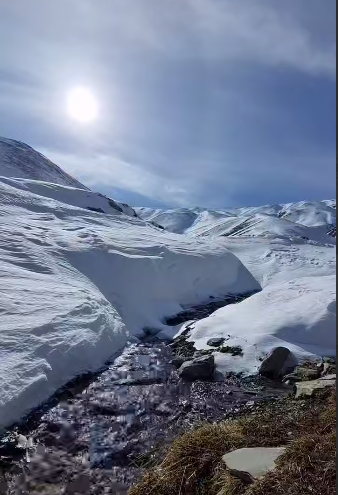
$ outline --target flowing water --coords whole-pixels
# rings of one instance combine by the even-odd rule
[[[140,476],[145,468],[162,457],[175,436],[201,422],[219,420],[235,414],[244,407],[249,408],[256,402],[269,399],[279,394],[276,390],[258,387],[251,380],[245,381],[233,376],[220,381],[188,383],[180,380],[177,372],[171,364],[172,348],[166,343],[158,341],[151,343],[130,344],[107,369],[95,377],[79,380],[72,387],[68,387],[64,398],[58,396],[57,404],[20,427],[20,433],[32,439],[32,446],[22,459],[22,452],[12,441],[13,431],[0,444],[0,463],[6,471],[9,486],[2,492],[0,478],[0,493],[20,495],[44,493],[57,494],[126,494],[129,488]],[[195,315],[189,312],[189,316],[200,317],[202,306]]]

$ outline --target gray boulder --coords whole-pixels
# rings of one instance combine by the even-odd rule
[[[207,345],[211,347],[219,347],[223,345],[226,340],[225,338],[213,338],[209,340],[208,339]]]
[[[261,375],[271,379],[277,379],[285,374],[286,371],[291,369],[295,367],[296,361],[293,355],[290,350],[284,347],[276,347],[270,354],[262,363],[259,372]]]
[[[233,451],[223,456],[223,460],[231,474],[246,483],[251,483],[256,479],[265,475],[276,468],[276,462],[278,458],[284,454],[286,449],[283,447],[278,448],[245,448]]]
[[[210,379],[214,377],[215,367],[214,356],[203,356],[186,362],[180,367],[179,372],[179,376],[183,379],[190,381],[201,380],[206,380]]]

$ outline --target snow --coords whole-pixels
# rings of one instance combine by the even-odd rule
[[[4,177],[0,177],[2,183],[23,191],[27,191],[42,197],[54,199],[62,203],[86,209],[91,209],[97,212],[102,213],[119,215],[123,214],[134,217],[137,215],[130,206],[117,202],[101,194],[85,189],[74,188],[46,182],[23,179],[8,179]]]
[[[331,225],[336,225],[336,202],[332,200],[316,201],[222,210],[189,209],[166,210],[137,209],[138,214],[145,219],[149,218],[174,232],[182,232],[190,237],[211,239],[215,242],[221,242],[240,259],[260,283],[263,290],[240,304],[221,309],[208,318],[197,323],[191,337],[198,349],[208,348],[207,341],[211,338],[221,337],[227,339],[227,345],[240,345],[244,351],[244,357],[234,357],[220,353],[216,353],[216,362],[219,372],[243,372],[249,374],[257,372],[261,358],[277,346],[287,346],[298,359],[319,357],[325,355],[335,355],[336,341],[336,278],[335,239],[327,234]]]
[[[141,220],[123,215],[99,214],[80,207],[95,199],[94,195],[84,196],[84,190],[32,181],[0,178],[0,390],[0,428],[17,420],[52,394],[76,375],[99,368],[145,328],[165,330],[164,317],[173,315],[182,310],[182,306],[200,303],[213,296],[259,290],[259,284],[223,243],[162,232]]]
[[[43,181],[77,188],[88,189],[83,185],[45,157],[27,145],[17,141],[0,137],[0,176],[18,178],[23,178]]]
[[[311,227],[315,227],[327,225],[336,225],[336,218],[335,201],[323,201],[321,202],[303,202],[284,205],[284,206],[280,213],[283,217],[295,223]]]
[[[246,239],[244,243],[241,238],[225,238],[224,243],[250,270],[262,286],[262,291],[239,304],[220,309],[210,317],[198,322],[193,330],[191,340],[196,342],[197,348],[208,348],[206,343],[210,338],[219,337],[228,338],[227,345],[240,345],[244,352],[244,357],[232,357],[220,353],[216,353],[216,364],[220,372],[243,372],[248,374],[255,373],[260,365],[260,359],[275,347],[284,346],[290,349],[299,360],[325,356],[334,356],[336,352],[336,263],[334,246],[289,239]]]
[[[165,210],[146,208],[136,208],[138,215],[145,220],[151,220],[160,224],[168,230],[172,232],[196,235],[229,235],[256,236],[269,235],[274,236],[278,235],[308,237],[314,240],[320,239],[323,243],[323,237],[328,233],[328,228],[336,224],[336,202],[332,200],[292,203],[284,205],[269,205],[258,207],[250,207],[220,210],[209,210],[198,208],[187,209]]]
[[[220,210],[200,208],[169,210],[137,209],[139,219],[132,208],[91,191],[27,145],[0,137],[0,429],[19,419],[80,373],[96,370],[147,329],[170,338],[185,327],[170,328],[164,324],[165,317],[175,315],[186,306],[199,304],[229,294],[258,292],[241,303],[221,309],[196,324],[191,337],[198,348],[206,348],[209,338],[226,337],[229,345],[243,346],[244,358],[216,353],[216,365],[221,372],[256,372],[262,357],[274,347],[283,345],[291,349],[298,359],[335,354],[336,334],[336,273],[335,240],[326,233],[336,222],[336,204],[334,200]],[[164,226],[165,232],[157,228],[151,222]]]
[[[0,137],[0,176],[13,179],[17,178],[14,187],[29,190],[34,193],[47,197],[53,198],[71,205],[85,208],[89,207],[102,209],[105,213],[113,213],[112,209],[130,216],[136,216],[135,211],[129,206],[115,201],[100,194],[91,191],[48,159],[24,143]]]

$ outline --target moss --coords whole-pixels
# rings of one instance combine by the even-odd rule
[[[230,354],[233,356],[243,356],[243,351],[242,347],[238,346],[226,346],[222,345],[218,350],[218,352],[226,354]]]

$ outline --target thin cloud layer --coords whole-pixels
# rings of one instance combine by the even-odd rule
[[[334,195],[335,153],[335,0],[297,0],[244,0],[240,2],[229,0],[103,0],[61,0],[55,2],[17,0],[0,5],[0,43],[5,49],[0,52],[0,134],[26,141],[42,151],[90,186],[107,190],[117,188],[126,191],[126,201],[137,194],[148,197],[148,202],[161,201],[168,204],[218,206],[288,201],[299,199]],[[100,101],[101,116],[96,123],[85,128],[77,126],[67,118],[64,102],[66,91],[79,84],[89,86]]]

